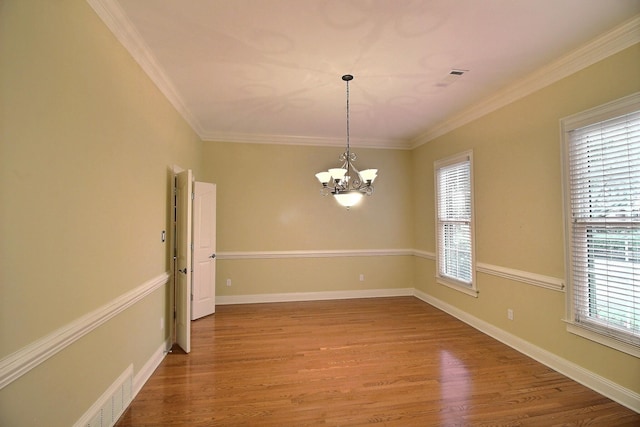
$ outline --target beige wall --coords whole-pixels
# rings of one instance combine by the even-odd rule
[[[0,6],[0,359],[107,303],[168,270],[168,243],[161,243],[160,232],[169,228],[170,164],[193,169],[198,180],[218,183],[218,252],[234,252],[416,249],[434,253],[433,160],[468,149],[474,148],[478,262],[564,278],[560,167],[559,118],[640,90],[640,48],[636,46],[411,151],[356,149],[359,166],[380,168],[375,194],[350,212],[320,194],[314,172],[336,165],[340,148],[201,142],[85,2],[76,0],[46,1],[4,0]],[[375,256],[371,257],[297,258],[266,260],[218,260],[218,296],[415,287],[428,294],[638,393],[639,360],[564,332],[564,294],[479,273],[479,298],[472,298],[435,284],[433,260],[406,256]],[[168,336],[159,328],[160,318],[167,317],[169,289],[163,287],[0,391],[0,425],[72,425],[131,362],[136,373]],[[514,308],[516,321],[506,321],[506,308]],[[224,286],[227,277],[232,279],[232,288]]]
[[[640,90],[640,44],[628,49],[436,139],[416,149],[412,156],[415,185],[415,229],[416,249],[435,252],[433,165],[434,160],[469,149],[474,152],[474,170],[477,262],[564,279],[564,251],[560,138],[559,119],[616,99]],[[478,273],[479,298],[474,298],[436,284],[434,280],[434,261],[419,258],[416,262],[416,287],[426,293],[610,380],[640,393],[640,361],[633,357],[566,332],[564,322],[564,293]],[[515,321],[507,321],[507,307],[514,309]]]
[[[413,247],[413,229],[410,190],[410,151],[375,149],[352,149],[359,156],[355,166],[362,168],[375,167],[380,170],[374,194],[349,210],[338,205],[330,196],[320,196],[320,185],[314,176],[316,172],[339,166],[338,157],[343,148],[323,147],[205,142],[203,160],[206,168],[202,180],[216,183],[218,189],[217,214],[218,252],[239,252],[405,249]],[[406,257],[391,256],[369,257],[284,259],[276,260],[218,260],[217,295],[237,295],[294,292],[305,292],[412,287],[411,260]],[[232,288],[225,287],[227,277],[232,279]],[[359,274],[365,274],[365,282],[359,282]]]
[[[339,167],[338,158],[344,147],[323,147],[205,142],[203,160],[205,167],[203,179],[218,184],[218,251],[257,251],[409,248],[413,244],[410,202],[410,151],[374,149],[352,149],[359,156],[355,165],[362,168],[377,167],[380,171],[374,194],[363,198],[362,203],[348,210],[339,206],[330,196],[320,196],[320,185],[314,174],[330,167]]]
[[[8,1],[0,2],[0,99],[1,105],[0,144],[0,359],[85,315],[168,270],[167,243],[161,243],[161,230],[168,230],[169,166],[175,164],[199,170],[201,141],[157,89],[85,1]],[[160,319],[166,316],[167,290],[165,286],[0,391],[0,426],[60,426],[73,424],[131,362],[137,372],[167,338],[167,331],[160,330]]]

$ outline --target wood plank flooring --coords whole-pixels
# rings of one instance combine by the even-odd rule
[[[116,426],[356,426],[373,424],[383,426],[552,426],[557,425],[640,426],[640,415],[555,372],[448,315],[413,297],[219,306],[215,315],[192,323],[192,353],[188,355],[177,352],[168,355],[118,422]]]

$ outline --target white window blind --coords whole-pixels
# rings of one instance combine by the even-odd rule
[[[571,250],[570,256],[572,283],[572,321],[578,325],[629,344],[640,346],[640,110],[568,131],[568,150]]]
[[[471,160],[469,155],[464,155],[454,159],[450,162],[436,163],[437,241],[438,263],[438,276],[445,279],[449,279],[464,286],[471,287],[473,282],[472,225],[472,196],[471,173]]]

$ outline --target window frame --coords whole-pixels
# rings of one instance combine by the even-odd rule
[[[640,91],[628,96],[564,118],[560,119],[563,186],[563,202],[565,249],[565,273],[567,286],[565,297],[565,321],[568,332],[632,355],[640,358],[640,346],[626,342],[600,331],[596,328],[592,327],[586,322],[582,323],[576,320],[576,313],[575,298],[576,294],[573,261],[575,248],[573,241],[573,223],[572,219],[569,152],[571,141],[571,131],[629,114],[640,110]],[[600,326],[604,330],[606,326]]]
[[[475,224],[474,182],[473,163],[473,150],[469,150],[441,159],[435,160],[434,166],[435,223],[436,263],[436,282],[440,284],[474,297],[478,296],[476,276]],[[470,259],[471,263],[470,268],[471,282],[469,283],[459,280],[453,277],[442,274],[441,263],[442,250],[441,246],[440,237],[441,222],[439,217],[440,207],[439,197],[440,191],[440,185],[439,172],[442,168],[468,162],[469,166],[470,206],[471,209],[469,221],[470,235],[470,246],[471,254]]]

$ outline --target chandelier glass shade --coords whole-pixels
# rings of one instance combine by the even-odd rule
[[[318,180],[322,185],[321,194],[326,196],[332,194],[338,203],[348,208],[358,203],[364,195],[370,196],[374,190],[372,184],[377,176],[377,169],[367,169],[360,172],[353,164],[357,158],[356,154],[350,151],[349,130],[349,82],[353,79],[353,75],[345,75],[341,77],[346,83],[346,93],[347,97],[346,108],[347,127],[346,148],[345,152],[339,156],[339,160],[343,164],[338,168],[332,168],[327,171],[320,172],[315,175]]]

